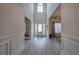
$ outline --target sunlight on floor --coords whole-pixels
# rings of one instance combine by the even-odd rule
[[[57,42],[55,38],[53,39],[48,39],[45,37],[35,37],[34,39],[30,40],[25,40],[24,47],[25,45],[25,48],[21,54],[22,55],[53,55],[60,54],[60,43],[59,45],[58,40]]]
[[[45,37],[35,37],[35,45],[38,47],[43,48],[46,44],[47,41]]]

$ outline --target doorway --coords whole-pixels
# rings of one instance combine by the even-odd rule
[[[35,24],[35,37],[45,37],[46,36],[45,33],[46,29],[45,31],[45,24]]]
[[[26,39],[31,39],[31,23],[30,18],[29,20],[26,16],[25,19],[25,39],[28,40]]]

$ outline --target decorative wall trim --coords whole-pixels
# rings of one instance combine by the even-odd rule
[[[75,37],[65,34],[61,34],[61,38],[64,40],[64,44],[63,47],[64,45],[64,50],[63,50],[65,55],[74,54],[79,54],[79,50],[78,52],[79,48],[79,38]],[[74,47],[75,47],[75,48],[74,49]]]
[[[72,44],[79,47],[79,38],[68,35],[64,34],[61,35],[64,40],[71,43]]]
[[[1,55],[9,54],[8,49],[8,43],[4,43],[6,44],[0,45],[0,51],[1,49],[0,54]],[[4,46],[5,46],[5,47],[4,48]]]
[[[14,38],[18,36],[19,35],[21,35],[25,33],[23,32],[19,33],[17,33],[5,36],[1,37],[0,38],[0,45],[7,43],[13,39],[11,38]],[[6,40],[5,41],[5,39],[6,39]]]
[[[79,38],[77,37],[72,36],[67,34],[60,34],[63,36],[67,37],[78,40],[79,42]]]
[[[2,48],[4,45],[8,48],[6,49],[8,50],[4,49],[6,52],[5,53],[7,52],[8,55],[15,54],[19,54],[24,48],[22,41],[21,41],[23,38],[24,32],[20,32],[22,33],[18,33],[14,34],[1,37],[0,38],[0,44],[1,50]],[[15,48],[14,46],[13,48],[12,42],[15,41],[14,45],[16,43],[17,45],[17,39],[19,44],[20,43],[22,44],[20,45],[19,45]],[[2,50],[0,51],[2,51],[0,54],[3,54],[5,52]],[[21,42],[19,42],[20,40]],[[7,46],[6,45],[7,43]],[[13,51],[12,52],[12,50],[13,50]],[[7,54],[5,54],[5,55],[6,55]]]
[[[21,53],[24,49],[25,48],[24,45],[20,45],[16,50],[15,49],[13,53],[10,54],[13,55],[20,55]]]
[[[18,35],[23,34],[24,34],[24,32],[20,32],[20,33],[11,34],[6,36],[0,37],[0,39],[6,39],[11,38]]]

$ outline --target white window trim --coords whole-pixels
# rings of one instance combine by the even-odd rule
[[[38,3],[38,7],[37,5],[38,10],[37,8],[38,13],[42,13],[43,11],[43,4],[42,3]]]

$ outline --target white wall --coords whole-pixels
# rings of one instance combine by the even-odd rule
[[[24,35],[25,29],[24,16],[23,12],[19,4],[0,4],[0,54],[19,54],[17,53],[23,49],[23,47]]]
[[[34,15],[33,13],[34,19],[34,23],[45,23],[47,18],[47,5],[45,4],[43,4],[43,12],[42,13],[38,13],[38,9],[37,11],[38,7],[38,4],[36,2],[34,5]]]
[[[36,22],[38,22],[39,23],[40,22],[40,23],[44,23],[44,22],[48,24],[48,20],[47,19],[51,16],[59,4],[58,3],[49,3],[47,4],[47,10],[46,11],[44,10],[44,13],[42,15],[37,13],[37,9],[34,11],[34,6],[33,6],[33,3],[26,3],[26,4],[21,4],[24,12],[24,15],[27,17],[31,20],[31,25],[32,25],[32,32],[31,33],[32,33],[32,35],[31,36],[33,37],[32,35],[35,35],[33,34],[34,32],[33,32],[34,31],[33,29],[35,29],[33,28],[33,20],[35,20],[33,17],[34,17],[34,14],[36,14],[35,16],[36,17]],[[43,16],[44,14],[47,16],[45,18],[46,18],[46,21],[45,21]],[[45,12],[47,13],[45,14]],[[39,21],[39,19],[41,20]],[[35,12],[35,13],[34,13]],[[36,14],[37,13],[37,14]],[[38,15],[37,14],[38,14]],[[41,16],[40,15],[41,15]],[[38,19],[38,20],[37,19]],[[42,20],[43,19],[43,20]]]
[[[24,11],[24,15],[31,20],[33,20],[33,3],[25,3],[21,4],[23,11]]]
[[[20,4],[22,8],[25,18],[26,17],[31,20],[31,40],[33,36],[33,11],[34,7],[33,9],[33,3],[22,3],[24,4]]]
[[[47,3],[47,18],[49,18],[53,13],[57,7],[58,7],[59,3]]]
[[[33,20],[34,24],[45,24],[46,27],[47,25],[47,4],[43,3],[43,12],[42,13],[38,13],[38,4],[36,2],[34,5],[34,11],[33,18],[34,16]],[[40,35],[41,34],[42,36],[42,33],[37,33]],[[35,30],[35,25],[34,28]],[[46,31],[46,28],[45,29]],[[35,32],[34,31],[34,33],[35,33]]]

